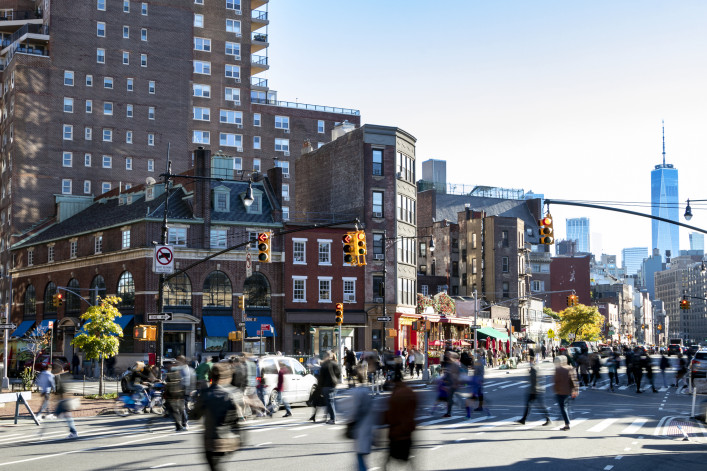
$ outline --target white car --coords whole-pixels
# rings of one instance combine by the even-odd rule
[[[256,359],[257,367],[257,376],[262,379],[264,386],[263,394],[265,399],[266,405],[271,404],[274,411],[279,410],[279,404],[277,401],[277,394],[275,390],[277,386],[279,369],[286,366],[290,372],[284,375],[283,397],[291,404],[305,402],[309,399],[317,383],[317,379],[311,374],[296,360],[292,358],[284,356],[267,355]]]

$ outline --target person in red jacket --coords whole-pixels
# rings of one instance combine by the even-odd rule
[[[278,380],[276,389],[278,398],[277,400],[285,409],[287,413],[283,417],[288,417],[292,415],[291,408],[289,402],[285,398],[283,394],[285,389],[284,378],[285,374],[289,374],[290,370],[284,362],[279,362]],[[272,417],[274,407],[273,407],[272,403],[268,409],[268,415]]]

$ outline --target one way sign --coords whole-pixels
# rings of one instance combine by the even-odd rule
[[[148,321],[168,321],[172,320],[172,313],[170,312],[163,312],[165,313],[155,314],[148,314]]]

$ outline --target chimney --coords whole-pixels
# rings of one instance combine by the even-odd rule
[[[304,143],[303,141],[303,146],[301,150],[301,154],[304,155],[304,154],[312,152],[314,150],[310,140],[309,139],[305,139]]]
[[[470,204],[466,202],[465,206],[466,220],[470,220],[471,218],[471,213]]]

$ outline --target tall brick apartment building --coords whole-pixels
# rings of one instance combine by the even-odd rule
[[[177,174],[194,166],[191,150],[199,146],[232,158],[236,178],[275,167],[282,167],[282,192],[295,204],[293,149],[298,150],[306,139],[315,146],[326,143],[335,124],[347,120],[356,127],[361,124],[358,110],[280,101],[263,75],[269,68],[268,53],[269,2],[265,0],[145,0],[0,0],[0,85],[0,116],[2,187],[0,202],[0,303],[10,298],[7,274],[12,268],[8,247],[23,238],[32,227],[54,217],[56,205],[83,207],[91,205],[94,197],[115,189],[128,189],[164,172],[168,151]],[[287,220],[290,205],[281,208]]]

